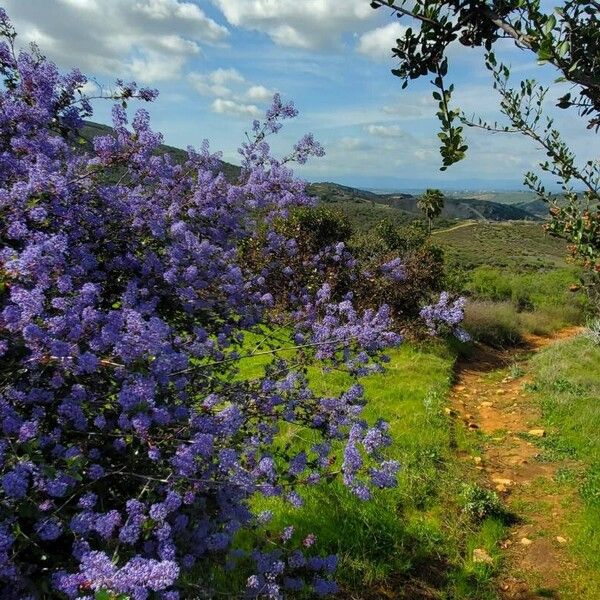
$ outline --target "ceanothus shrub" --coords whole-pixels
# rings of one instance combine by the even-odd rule
[[[162,136],[151,131],[147,112],[137,110],[129,129],[125,106],[129,99],[153,100],[157,92],[120,82],[111,97],[119,101],[113,109],[114,135],[95,138],[90,153],[77,153],[79,128],[93,110],[82,89],[87,80],[78,70],[65,75],[35,50],[15,52],[13,28],[0,8],[0,71],[4,82],[0,92],[0,542],[0,586],[2,598],[87,597],[176,598],[208,593],[210,567],[242,554],[231,547],[238,531],[261,526],[266,516],[252,514],[248,500],[255,495],[280,496],[298,505],[302,488],[340,471],[346,485],[365,500],[373,489],[393,486],[398,465],[381,455],[389,440],[384,423],[369,427],[361,417],[364,400],[359,378],[377,368],[382,350],[401,341],[391,329],[387,307],[357,312],[349,296],[334,302],[329,284],[302,286],[285,263],[296,253],[296,241],[268,227],[292,208],[311,204],[304,183],[294,178],[286,163],[324,153],[309,134],[297,143],[288,159],[273,159],[266,138],[297,112],[276,95],[263,123],[254,122],[252,138],[241,147],[243,174],[232,184],[219,173],[219,156],[210,154],[206,144],[180,165],[158,151]],[[255,572],[241,596],[279,598],[286,592],[311,586],[318,595],[334,591],[335,557],[318,557],[311,536],[293,548],[286,529],[279,547],[257,548],[244,557],[254,562]],[[241,357],[254,351],[243,339],[254,330],[267,338],[276,330],[284,330],[291,346],[282,357],[275,351],[262,376],[247,381],[237,376]],[[306,375],[306,365],[313,361],[351,373],[356,383],[336,396],[323,397],[314,392]],[[266,227],[268,262],[258,271],[241,260],[240,248],[259,226]],[[275,442],[281,426],[310,429],[319,442],[289,452]],[[335,260],[342,250],[334,247],[313,258],[313,264]],[[270,271],[288,276],[288,285],[268,289]],[[343,457],[336,463],[333,453],[341,444]]]

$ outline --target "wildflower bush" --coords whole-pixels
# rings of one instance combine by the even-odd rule
[[[276,222],[274,230],[295,241],[295,253],[293,260],[287,259],[286,272],[270,271],[269,288],[276,289],[290,285],[288,272],[293,268],[295,285],[301,277],[305,286],[314,288],[326,281],[330,286],[332,297],[339,301],[351,292],[355,306],[361,309],[376,308],[384,304],[389,307],[396,328],[413,332],[422,332],[424,324],[420,314],[423,305],[433,301],[443,289],[444,275],[443,253],[431,243],[426,231],[418,226],[399,227],[386,220],[382,221],[367,234],[357,232],[353,224],[343,212],[322,205],[293,209],[287,217]],[[262,269],[272,258],[263,250],[268,243],[270,228],[263,226],[260,232],[244,244],[244,259]],[[285,299],[285,295],[277,294],[278,298]]]
[[[0,71],[5,83],[0,91],[0,542],[0,586],[3,598],[175,598],[210,595],[210,566],[238,560],[251,561],[254,572],[240,596],[280,598],[284,591],[310,588],[319,596],[334,591],[335,557],[319,557],[313,536],[296,540],[292,529],[264,536],[265,545],[244,551],[234,548],[235,535],[245,528],[268,528],[268,514],[253,515],[248,500],[255,495],[278,496],[300,506],[302,487],[338,476],[360,499],[369,499],[371,488],[393,487],[398,466],[381,452],[389,442],[386,423],[367,424],[360,415],[365,400],[359,378],[380,368],[383,350],[401,341],[391,327],[388,307],[358,311],[350,295],[334,300],[326,276],[328,263],[353,260],[335,243],[312,256],[313,278],[299,277],[298,242],[272,226],[292,209],[312,203],[286,163],[324,154],[310,134],[300,140],[286,159],[273,159],[266,138],[297,112],[276,95],[263,123],[254,122],[250,139],[241,146],[242,175],[232,184],[219,172],[219,156],[210,154],[206,143],[181,165],[156,151],[163,138],[150,129],[148,113],[138,109],[129,127],[125,106],[131,98],[150,102],[158,92],[118,81],[114,92],[113,135],[97,137],[90,153],[75,153],[81,121],[93,112],[82,90],[87,80],[77,69],[65,75],[34,49],[15,53],[15,34],[5,12],[0,8]],[[240,359],[253,353],[244,340],[249,331],[269,339],[283,329],[289,343],[281,354],[273,341],[272,358],[261,377],[246,380],[236,376]],[[306,365],[314,362],[350,373],[355,383],[335,397],[320,397],[306,378]],[[245,245],[258,229],[265,231],[264,260],[251,267],[243,258]],[[278,432],[286,426],[310,430],[305,447],[291,449],[278,442]],[[285,281],[269,288],[274,273]]]

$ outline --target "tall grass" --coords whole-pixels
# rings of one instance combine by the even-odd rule
[[[576,338],[555,344],[545,349],[532,359],[534,378],[533,389],[541,407],[544,421],[549,433],[543,445],[561,457],[570,459],[568,465],[561,470],[557,479],[560,484],[565,507],[566,528],[564,535],[574,542],[571,548],[574,560],[579,565],[570,584],[575,591],[571,598],[599,598],[600,582],[600,347],[589,338],[583,335]]]
[[[576,269],[564,268],[549,272],[529,273],[514,273],[488,267],[481,267],[474,270],[465,286],[465,290],[471,299],[466,310],[465,327],[474,339],[494,346],[501,347],[519,344],[527,333],[546,335],[563,327],[583,322],[589,302],[576,284],[578,273]]]
[[[385,373],[368,377],[363,382],[368,402],[364,415],[370,423],[382,417],[390,423],[393,442],[387,453],[402,464],[398,488],[377,491],[372,500],[365,502],[359,500],[337,481],[309,487],[302,494],[305,503],[301,509],[294,509],[277,499],[256,498],[253,509],[272,510],[275,516],[269,527],[276,531],[293,524],[298,540],[310,532],[316,535],[318,553],[336,553],[340,559],[336,577],[342,588],[342,598],[413,598],[416,588],[433,590],[442,597],[483,600],[494,597],[489,579],[494,567],[472,562],[472,548],[483,547],[494,556],[497,552],[497,542],[504,526],[494,515],[475,525],[461,509],[465,468],[456,457],[455,450],[474,453],[463,427],[456,427],[443,411],[443,402],[451,384],[455,355],[440,343],[422,347],[407,345],[392,352]],[[340,373],[326,373],[313,369],[308,374],[319,393],[334,394],[346,383]],[[243,377],[253,376],[265,365],[265,358],[245,360]],[[247,574],[238,571],[221,576],[220,585],[225,592],[234,581],[238,586]],[[281,442],[293,444],[305,433],[298,429],[281,432]]]

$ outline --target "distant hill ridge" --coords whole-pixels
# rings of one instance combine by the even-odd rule
[[[330,182],[309,183],[308,192],[324,204],[338,204],[342,208],[350,208],[355,218],[365,217],[368,211],[374,214],[367,220],[372,221],[374,217],[381,218],[386,217],[399,222],[413,219],[422,215],[417,206],[418,196],[406,193],[377,193]],[[531,221],[541,220],[547,213],[547,206],[539,200],[514,204],[505,204],[484,199],[447,196],[441,217],[447,219],[466,219],[488,221],[524,220]],[[80,132],[81,137],[86,140],[88,149],[93,138],[99,135],[110,135],[114,130],[109,126],[87,120]],[[187,157],[187,151],[172,146],[162,145],[158,151],[170,154],[176,162],[183,162]],[[240,174],[240,167],[222,160],[222,171],[229,180],[235,179]]]
[[[521,205],[510,205],[492,201],[473,198],[460,198],[448,196],[445,201],[441,217],[448,219],[467,219],[497,221],[516,220],[527,220],[532,221],[539,220],[544,213],[538,205],[539,201],[533,201],[536,211],[527,211],[528,202]],[[390,207],[399,211],[408,217],[420,216],[421,212],[417,206],[418,196],[405,193],[390,193],[380,194],[329,182],[310,184],[308,190],[324,203],[367,202],[372,202]]]
[[[109,126],[85,120],[84,125],[80,131],[80,135],[87,143],[87,147],[89,148],[94,137],[99,136],[104,136],[113,134],[113,128]],[[163,144],[159,148],[159,153],[166,153],[170,155],[176,163],[181,163],[185,161],[188,155],[186,150]],[[239,175],[240,171],[240,167],[232,164],[225,161],[221,161],[222,171],[228,179],[233,179]]]

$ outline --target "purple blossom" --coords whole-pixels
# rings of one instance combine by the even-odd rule
[[[36,526],[36,532],[40,538],[45,541],[51,541],[57,539],[61,535],[62,527],[59,521],[52,518],[47,518],[49,519],[44,519],[38,522]]]
[[[294,527],[292,526],[287,526],[289,527],[285,527],[281,535],[281,538],[284,543],[290,540],[292,536],[294,531]]]
[[[446,292],[442,292],[436,304],[427,306],[421,309],[420,314],[421,318],[425,321],[431,335],[435,335],[444,330],[444,328],[448,329],[460,340],[464,342],[469,341],[470,337],[466,331],[459,326],[464,319],[464,311],[466,300],[462,297],[452,300],[450,295]]]
[[[17,468],[17,469],[10,471],[1,477],[1,485],[7,497],[17,499],[22,499],[26,495],[29,483],[29,475],[23,468]]]
[[[286,159],[272,156],[267,138],[298,111],[276,94],[263,122],[252,124],[253,136],[241,146],[242,170],[236,182],[221,175],[221,160],[204,144],[180,164],[161,152],[162,136],[151,129],[148,112],[139,109],[130,119],[122,102],[154,100],[156,91],[118,80],[114,89],[113,132],[94,139],[90,148],[73,149],[84,120],[92,117],[92,107],[83,90],[87,80],[77,69],[63,75],[48,59],[10,50],[15,37],[5,12],[0,8],[0,62],[7,85],[0,89],[0,239],[0,267],[8,292],[0,296],[0,361],[10,374],[0,393],[0,508],[12,521],[0,524],[0,588],[14,590],[14,598],[50,593],[88,599],[100,590],[140,600],[155,592],[165,600],[191,596],[190,577],[179,576],[202,561],[218,563],[232,548],[237,532],[267,519],[252,512],[255,495],[278,496],[300,507],[297,479],[311,485],[332,474],[336,443],[344,444],[344,480],[356,493],[391,482],[392,470],[380,453],[388,441],[382,425],[369,430],[361,419],[365,393],[358,383],[330,398],[315,393],[304,373],[314,361],[360,376],[377,369],[386,348],[399,342],[387,306],[359,311],[350,293],[339,299],[328,268],[354,270],[357,263],[342,240],[303,258],[300,241],[281,234],[275,224],[293,208],[311,206],[305,183],[295,178],[288,163],[324,155],[311,133],[301,138]],[[280,329],[282,319],[289,323],[290,335],[307,349],[275,357],[263,375],[253,382],[238,377],[243,336]],[[249,593],[275,598],[310,583],[302,573],[287,573],[306,565],[298,555],[288,559],[293,537],[282,554],[251,553],[257,565],[256,579],[249,579]],[[290,423],[309,429],[315,447],[298,448],[292,457],[282,450],[279,432]],[[43,564],[31,557],[23,537],[11,532],[32,530],[35,537],[52,548]],[[243,249],[263,230],[267,240],[256,265],[248,262]],[[326,576],[313,582],[316,594],[335,589]],[[271,273],[284,273],[285,287],[272,286]],[[389,263],[382,268],[398,279],[402,265]],[[315,563],[316,571],[328,571],[326,558]],[[301,280],[304,271],[315,274],[308,287]],[[115,165],[124,176],[111,183]],[[304,546],[312,546],[315,537],[306,536]]]

